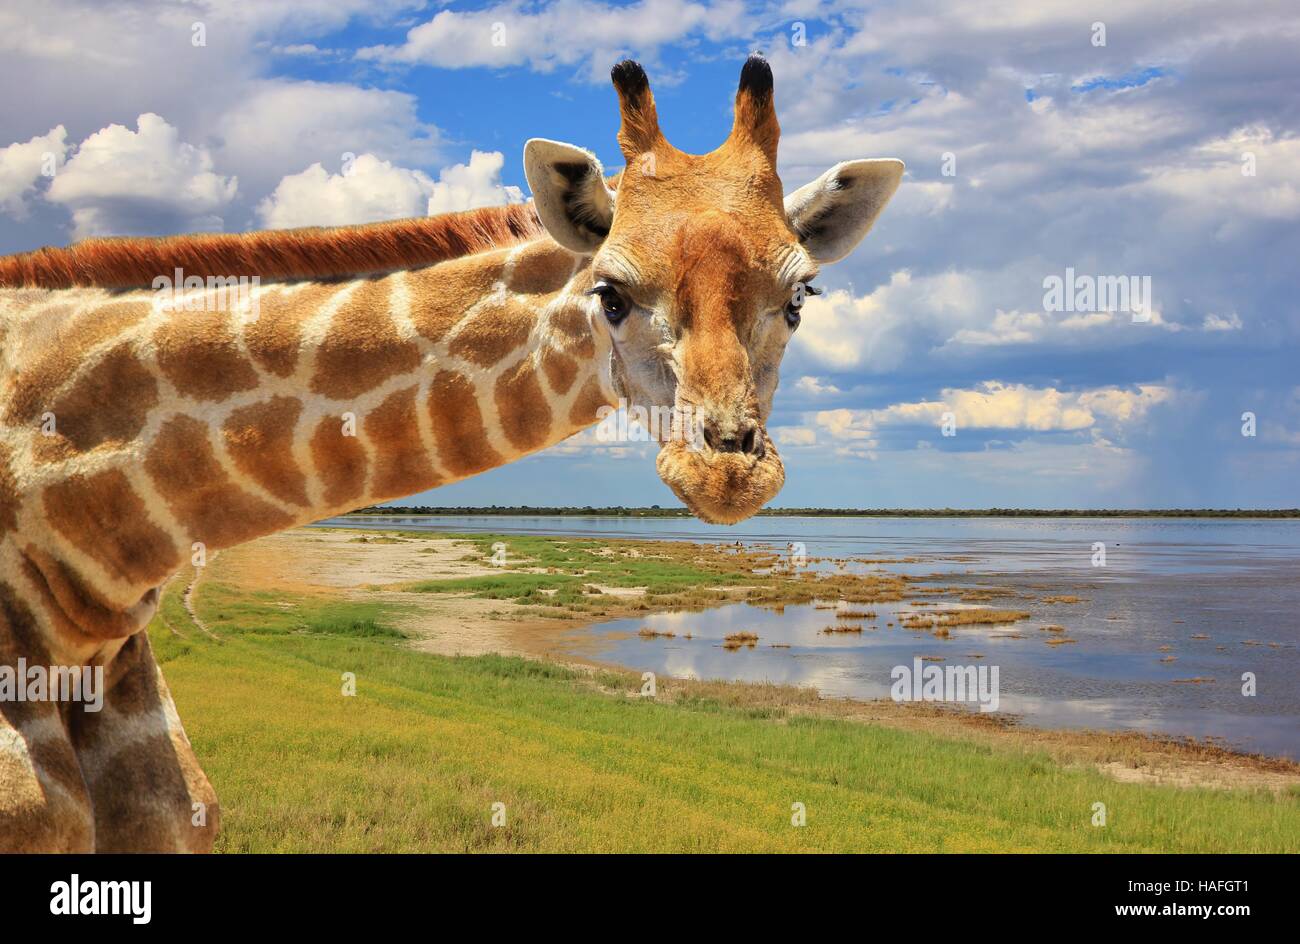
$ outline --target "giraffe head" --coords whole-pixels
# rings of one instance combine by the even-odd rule
[[[672,434],[662,434],[657,466],[660,476],[700,519],[732,524],[756,513],[784,484],[784,466],[766,431],[781,360],[820,265],[845,257],[864,236],[899,185],[903,162],[889,159],[844,161],[786,197],[776,170],[779,127],[774,108],[772,72],[764,59],[754,54],[742,69],[730,135],[719,148],[705,155],[688,155],[669,144],[660,131],[654,100],[643,68],[630,60],[615,66],[612,75],[621,105],[619,144],[627,164],[612,190],[595,155],[581,148],[541,138],[527,142],[524,163],[540,219],[552,238],[571,251],[591,256],[592,289],[589,313],[594,331],[607,333],[612,341],[611,371],[617,393],[629,403],[677,416]]]

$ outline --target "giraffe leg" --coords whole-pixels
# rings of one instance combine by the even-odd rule
[[[90,852],[94,845],[94,822],[89,798],[60,708],[51,702],[0,701],[0,853],[21,852]],[[14,618],[5,598],[5,587],[0,583],[0,665],[16,669],[20,656],[35,664],[49,664],[46,654],[25,618]]]
[[[144,631],[128,638],[105,675],[106,694],[101,712],[73,714],[73,741],[94,809],[96,852],[152,851],[209,852],[219,825],[219,808],[215,793],[194,755]]]
[[[14,718],[8,704],[0,706],[0,853],[29,852],[92,852],[94,847],[94,821],[88,794],[57,709],[46,704],[47,711],[25,712],[26,718]]]

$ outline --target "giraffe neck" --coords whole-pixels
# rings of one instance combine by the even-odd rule
[[[341,282],[312,282],[256,286],[238,310],[160,310],[150,292],[0,290],[0,510],[0,601],[27,600],[64,650],[85,653],[134,633],[151,616],[157,587],[184,564],[257,537],[361,506],[392,500],[485,471],[551,445],[596,422],[598,408],[614,401],[607,336],[592,330],[584,290],[592,284],[587,261],[544,238],[419,269]]]

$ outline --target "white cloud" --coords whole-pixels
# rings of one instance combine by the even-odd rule
[[[816,364],[838,371],[860,368],[883,371],[900,366],[910,349],[910,336],[920,328],[941,325],[945,337],[958,326],[981,318],[980,285],[970,273],[946,272],[914,280],[909,270],[898,270],[868,295],[858,296],[842,289],[807,299],[801,328],[794,334],[793,348]]]
[[[615,460],[652,461],[660,448],[657,443],[650,441],[648,433],[638,424],[623,418],[618,428],[628,430],[628,439],[607,439],[602,436],[600,426],[594,426],[583,430],[543,451],[542,456],[592,456]]]
[[[582,0],[569,0],[526,10],[516,3],[504,3],[476,11],[443,10],[409,31],[402,44],[372,46],[359,50],[357,58],[389,64],[419,64],[444,68],[528,66],[543,73],[560,66],[588,63],[590,79],[605,80],[601,73],[631,47],[651,57],[660,46],[697,34],[716,39],[748,32],[750,25],[742,3],[737,0],[712,4],[692,3],[685,0],[649,0],[621,7]]]
[[[329,33],[343,28],[355,17],[361,16],[380,22],[397,13],[424,5],[422,0],[259,0],[255,4],[243,0],[196,0],[195,5],[227,27],[237,25],[250,31],[273,32],[291,28],[295,35]]]
[[[44,135],[35,137],[26,142],[14,143],[0,150],[0,211],[21,220],[27,216],[26,196],[34,190],[42,174],[56,172],[64,163],[67,150],[66,131],[63,125],[58,125]]]
[[[504,158],[500,152],[473,152],[469,164],[456,164],[442,170],[437,182],[421,171],[399,167],[366,153],[356,159],[345,174],[330,174],[318,163],[282,179],[274,192],[259,205],[258,214],[265,227],[286,228],[314,225],[344,225],[436,214],[522,201],[523,196],[518,187],[501,185],[500,176]]]
[[[951,181],[931,181],[909,180],[890,202],[890,212],[911,215],[939,215],[952,207],[956,194],[956,188]]]
[[[1176,392],[1167,386],[1153,384],[1137,385],[1136,390],[1128,390],[1112,387],[1081,392],[1077,395],[1079,406],[1097,416],[1112,419],[1121,423],[1131,423],[1143,418],[1152,407],[1172,401]]]
[[[939,352],[962,358],[965,363],[980,349],[1052,344],[1059,348],[1081,348],[1136,343],[1150,337],[1149,331],[1179,332],[1185,325],[1165,320],[1158,302],[1146,302],[1146,321],[1135,323],[1130,312],[1049,312],[1042,309],[1044,272],[1052,269],[1033,257],[1026,257],[994,270],[954,269],[921,276],[900,268],[866,295],[857,295],[851,289],[834,289],[806,301],[803,321],[791,344],[798,369],[837,372],[867,371],[881,374],[894,372],[920,357]],[[836,278],[832,269],[825,281]]]
[[[1179,215],[1190,215],[1214,225],[1225,236],[1238,232],[1243,222],[1253,219],[1295,220],[1300,217],[1300,137],[1281,137],[1267,127],[1258,125],[1238,129],[1226,136],[1206,141],[1177,163],[1167,163],[1152,169],[1143,182],[1131,189],[1156,194],[1174,202]]]
[[[313,58],[337,57],[340,51],[333,49],[322,49],[311,43],[302,43],[299,44],[274,45],[270,47],[272,52],[277,55],[294,57]]]
[[[216,174],[208,149],[181,141],[178,131],[157,114],[147,113],[138,116],[136,131],[114,123],[87,137],[48,187],[47,198],[72,210],[74,233],[78,238],[95,235],[140,234],[222,229],[222,211],[236,195],[237,180]]]
[[[1038,337],[1044,324],[1044,315],[1038,312],[1003,311],[998,309],[990,325],[982,329],[960,329],[952,336],[951,342],[979,346],[1032,343]]]
[[[795,389],[815,397],[838,394],[842,392],[835,385],[825,382],[820,378],[813,376],[802,376],[795,384]]]
[[[300,173],[284,177],[271,195],[258,204],[258,214],[264,226],[274,229],[319,225],[326,226],[355,224],[410,217],[422,215],[434,182],[423,172],[394,166],[369,154],[363,154],[356,159],[346,174],[331,175],[317,162]]]
[[[1242,327],[1242,321],[1235,311],[1224,317],[1211,312],[1205,316],[1202,326],[1205,331],[1239,331]]]
[[[500,174],[505,162],[502,152],[482,152],[475,150],[468,164],[457,164],[443,169],[429,196],[427,211],[429,215],[503,204],[523,202],[524,196],[519,187],[501,185]]]
[[[876,450],[879,445],[869,411],[861,411],[841,408],[821,411],[805,415],[805,422],[826,435],[815,437],[819,444],[837,456],[862,458],[873,460],[877,457]]]
[[[387,161],[408,166],[428,166],[438,159],[441,145],[438,130],[418,119],[416,97],[407,93],[341,84],[275,79],[255,83],[244,99],[219,120],[223,143],[218,153],[223,167],[232,168],[252,193],[266,193],[283,177],[318,162],[324,167],[341,167],[348,155],[370,154]]]
[[[768,428],[769,435],[781,446],[786,448],[809,446],[816,444],[816,430],[806,426],[776,426]]]
[[[867,410],[838,409],[809,414],[810,423],[825,431],[830,439],[841,443],[872,440],[883,427],[940,426],[946,413],[952,412],[958,429],[1003,429],[1041,432],[1090,430],[1103,424],[1131,424],[1144,417],[1153,406],[1171,401],[1175,392],[1169,387],[1151,384],[1129,389],[1110,387],[1070,392],[1049,387],[1035,388],[1026,385],[987,381],[974,388],[951,388],[942,390],[939,399],[898,403],[883,408]]]

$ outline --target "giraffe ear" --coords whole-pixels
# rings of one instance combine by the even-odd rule
[[[837,261],[850,253],[867,233],[900,184],[905,167],[901,160],[885,158],[857,160],[837,164],[818,178],[788,195],[784,203],[789,223],[815,261],[826,263]]]
[[[603,167],[593,153],[576,146],[535,137],[527,142],[524,149],[525,174],[533,194],[538,216],[551,238],[567,249],[583,254],[593,253],[608,235],[613,215],[615,195],[605,183]]]

